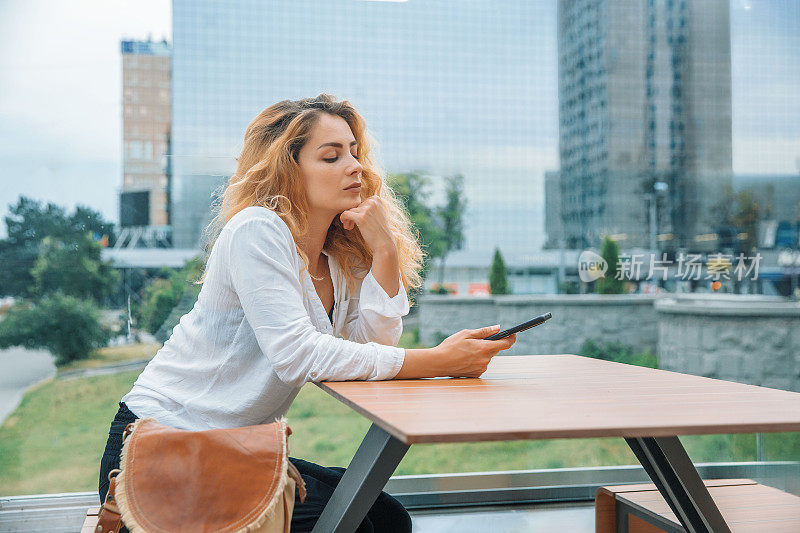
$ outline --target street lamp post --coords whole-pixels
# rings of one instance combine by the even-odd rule
[[[785,272],[789,274],[791,282],[791,298],[798,299],[798,279],[800,276],[800,250],[783,250],[778,256],[778,265],[785,268]]]
[[[656,181],[653,186],[653,192],[650,192],[645,195],[649,203],[649,218],[650,248],[653,252],[657,252],[657,228],[658,224],[657,209],[657,195],[658,193],[667,191],[669,187],[667,182]]]

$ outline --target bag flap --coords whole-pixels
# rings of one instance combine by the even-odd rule
[[[117,501],[121,511],[123,523],[133,532],[141,531],[196,532],[206,531],[231,532],[252,530],[264,522],[275,509],[288,479],[287,430],[285,418],[270,424],[237,428],[200,431],[181,430],[162,425],[150,417],[134,422],[133,431],[125,441],[121,457],[121,473],[117,478]]]

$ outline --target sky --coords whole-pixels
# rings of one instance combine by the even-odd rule
[[[733,168],[735,174],[800,174],[800,0],[733,0],[731,7],[732,99],[733,109]]]
[[[0,217],[6,217],[9,204],[15,204],[21,194],[40,200],[56,202],[71,211],[77,203],[99,210],[107,220],[118,221],[118,196],[121,185],[121,70],[120,41],[124,38],[146,39],[149,33],[154,39],[171,38],[171,9],[169,0],[107,0],[85,1],[0,0],[0,150]],[[2,223],[0,233],[4,237],[6,227]]]
[[[40,0],[0,0],[0,218],[21,194],[43,201],[51,201],[72,210],[77,203],[94,208],[115,223],[118,219],[118,197],[121,181],[121,61],[118,42],[124,38],[171,40],[171,9],[169,0],[44,1]],[[733,132],[733,171],[738,174],[800,174],[800,2],[794,0],[731,0]],[[0,237],[5,235],[5,224],[0,224]],[[548,0],[555,10],[556,0]]]

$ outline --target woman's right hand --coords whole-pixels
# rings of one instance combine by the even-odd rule
[[[438,353],[440,366],[444,371],[446,376],[459,377],[478,377],[485,372],[492,357],[502,350],[510,348],[516,342],[516,333],[499,340],[485,340],[485,338],[500,331],[500,324],[476,329],[464,329],[443,340],[438,346],[432,349]]]

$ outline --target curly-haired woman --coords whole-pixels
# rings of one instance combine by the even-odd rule
[[[197,301],[120,402],[101,463],[99,494],[102,503],[108,490],[108,472],[118,467],[124,427],[138,417],[151,417],[168,426],[191,430],[240,427],[268,423],[286,414],[303,384],[309,381],[405,379],[442,376],[480,376],[492,356],[514,344],[515,335],[499,341],[482,340],[499,328],[462,330],[431,349],[398,349],[403,317],[410,311],[406,288],[420,286],[422,253],[406,213],[373,161],[364,119],[350,103],[323,93],[315,98],[279,102],[262,111],[246,129],[242,154],[217,207],[217,215],[211,225],[210,251]],[[303,503],[296,499],[291,531],[311,531],[342,475],[343,468],[328,468],[290,457],[306,483],[307,495]],[[399,502],[382,491],[357,531],[411,531],[411,518]]]

